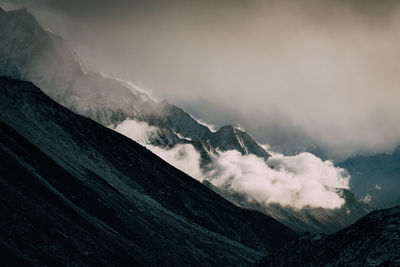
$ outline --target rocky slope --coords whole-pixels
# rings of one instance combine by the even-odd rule
[[[274,218],[299,233],[309,232],[314,233],[333,233],[350,225],[373,210],[371,207],[355,198],[354,194],[350,191],[345,189],[335,189],[345,201],[344,205],[336,209],[332,209],[305,207],[301,209],[297,209],[289,207],[284,207],[278,204],[271,204],[267,206],[256,202],[249,202],[246,196],[236,193],[230,193],[219,189],[214,186],[208,181],[204,181],[203,184],[204,184],[225,198],[238,206],[262,212]]]
[[[49,265],[145,265],[226,264],[230,265],[251,264],[272,248],[280,246],[297,236],[294,232],[275,220],[259,212],[246,210],[233,205],[198,182],[165,162],[137,143],[91,120],[73,113],[50,99],[31,83],[0,77],[0,189],[2,193],[0,197],[0,261],[13,265],[28,263],[38,266]]]
[[[275,252],[270,254],[258,264],[262,266],[400,266],[400,205],[393,208],[375,211],[364,217],[351,226],[331,235],[315,235],[307,234],[285,246],[281,249]]]

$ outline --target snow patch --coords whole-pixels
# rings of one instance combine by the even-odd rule
[[[186,137],[179,133],[173,130],[174,134],[176,135],[181,139],[187,140],[188,141],[192,141],[192,138]]]
[[[238,142],[241,147],[246,154],[249,154],[248,150],[243,141],[237,134],[235,135]]]
[[[363,202],[368,204],[368,202],[369,204],[372,198],[368,193],[362,200]]]
[[[233,128],[236,129],[237,129],[243,132],[246,132],[244,128],[240,125],[238,125]]]

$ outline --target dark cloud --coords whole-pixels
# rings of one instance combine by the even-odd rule
[[[18,0],[8,1],[0,0],[0,5],[17,6],[26,5],[38,18],[41,24],[66,38],[90,68],[138,83],[158,96],[178,104],[205,121],[217,125],[228,123],[243,126],[262,143],[267,143],[286,152],[315,144],[339,158],[358,153],[390,152],[400,140],[400,127],[398,123],[400,91],[400,54],[399,50],[400,38],[399,1],[389,0],[355,0],[253,1],[225,0],[185,1],[71,0]]]

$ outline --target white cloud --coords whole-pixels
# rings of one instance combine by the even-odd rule
[[[342,169],[335,167],[332,162],[322,160],[309,153],[302,153],[295,156],[287,157],[279,154],[275,154],[265,162],[264,160],[253,155],[242,155],[236,151],[222,152],[220,157],[213,162],[212,170],[205,175],[210,182],[219,188],[235,193],[240,193],[245,195],[249,201],[255,201],[265,205],[272,203],[277,203],[283,206],[290,206],[294,208],[300,209],[306,206],[329,208],[327,209],[339,208],[345,201],[331,188],[348,188],[349,177],[346,172]]]
[[[150,126],[147,122],[143,122],[132,119],[126,119],[126,120],[119,124],[114,127],[112,126],[108,126],[118,132],[139,143],[143,145],[146,144],[151,136],[158,134],[158,128],[153,126]]]
[[[219,188],[228,192],[242,194],[247,197],[248,201],[255,201],[264,205],[274,203],[299,209],[306,206],[327,208],[331,209],[340,207],[344,201],[333,188],[348,188],[349,177],[345,170],[334,166],[331,161],[324,161],[310,153],[302,153],[295,156],[287,156],[269,151],[273,155],[267,161],[254,155],[242,155],[237,151],[233,150],[225,152],[214,158],[211,164],[211,170],[204,174],[200,166],[201,157],[198,151],[190,144],[180,144],[170,149],[161,148],[149,144],[149,138],[159,133],[159,129],[146,123],[128,119],[113,128],[117,131],[144,145],[154,153],[172,165],[200,181],[206,179]]]
[[[202,172],[200,168],[200,155],[197,151],[192,145],[188,144],[181,144],[175,146],[171,149],[162,149],[162,148],[150,145],[146,145],[147,148],[167,162],[182,171],[186,173],[192,177],[200,181],[202,180]]]
[[[131,119],[128,119],[115,126],[109,126],[114,130],[145,146],[154,153],[170,164],[193,177],[201,181],[202,174],[200,167],[200,155],[192,145],[188,144],[180,144],[175,146],[171,149],[165,149],[149,144],[149,138],[156,137],[159,133],[159,128],[150,125],[146,122],[139,121]]]

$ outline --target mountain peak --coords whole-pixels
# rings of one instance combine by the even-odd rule
[[[229,133],[233,134],[234,132],[234,127],[231,125],[225,125],[221,127],[217,132],[228,134]]]
[[[14,10],[8,10],[10,11],[5,10],[0,7],[0,9],[6,13],[10,13],[11,14],[13,13],[17,15],[19,20],[22,16],[23,17],[27,20],[32,20],[36,22],[37,22],[35,17],[30,13],[26,7],[24,7]]]

